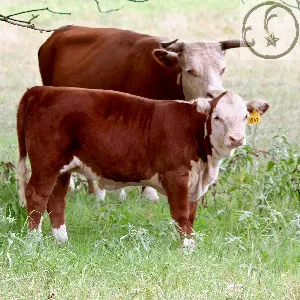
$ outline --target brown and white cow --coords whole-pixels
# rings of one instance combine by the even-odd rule
[[[205,193],[210,185],[215,181],[222,158],[232,155],[235,149],[243,144],[245,139],[245,130],[249,111],[255,109],[262,115],[270,106],[264,101],[245,102],[233,92],[225,92],[213,100],[199,99],[190,102],[180,101],[156,101],[123,93],[111,91],[42,86],[29,89],[20,102],[17,115],[17,126],[20,157],[18,167],[21,197],[26,197],[29,229],[39,229],[42,215],[46,209],[49,214],[54,236],[59,243],[67,240],[64,212],[70,177],[70,173],[65,171],[73,168],[67,166],[75,157],[83,163],[87,175],[99,180],[102,184],[120,188],[127,186],[147,185],[157,189],[168,197],[172,217],[179,225],[181,235],[191,236],[199,197]],[[31,164],[32,173],[28,185],[25,179],[27,175],[26,160],[27,153]],[[188,239],[183,242],[187,244],[193,243]]]
[[[182,99],[189,100],[201,97],[211,96],[216,90],[223,91],[221,75],[225,72],[225,64],[224,57],[226,49],[246,46],[244,42],[239,40],[216,42],[208,42],[204,41],[189,43],[163,42],[166,38],[152,36],[131,31],[112,28],[91,28],[74,26],[55,31],[41,47],[38,54],[40,71],[43,84],[50,86],[62,86],[114,90],[154,99],[168,99],[173,100]],[[146,188],[143,194],[154,200],[158,198],[156,191],[150,188]],[[97,190],[100,199],[105,197],[105,190]],[[122,190],[120,199],[126,194]]]

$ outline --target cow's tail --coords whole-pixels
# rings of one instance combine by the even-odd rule
[[[26,206],[25,190],[27,185],[28,179],[28,169],[26,165],[26,161],[27,153],[25,139],[25,116],[28,100],[33,96],[32,89],[29,89],[23,96],[18,107],[17,116],[17,132],[18,136],[19,154],[19,159],[17,169],[17,175],[19,186],[19,202],[21,206]]]

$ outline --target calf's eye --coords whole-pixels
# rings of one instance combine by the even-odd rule
[[[196,72],[192,69],[189,69],[185,72],[189,73],[187,74],[195,77],[197,76]]]
[[[214,116],[215,121],[216,120],[219,120],[219,117],[218,116]]]

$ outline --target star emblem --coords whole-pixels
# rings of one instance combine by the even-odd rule
[[[270,35],[264,38],[267,40],[267,47],[272,45],[272,46],[276,47],[276,44],[279,40],[279,38],[276,38],[274,35],[274,33],[270,33],[272,34],[268,34]]]

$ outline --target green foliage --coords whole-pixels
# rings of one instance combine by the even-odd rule
[[[8,161],[0,161],[0,197],[1,209],[4,209],[6,217],[15,221],[11,222],[11,226],[15,226],[18,227],[25,223],[27,219],[25,209],[21,208],[19,204],[17,189],[16,168],[12,161],[6,160]],[[9,157],[8,151],[2,154],[5,159]]]
[[[289,144],[284,136],[275,136],[273,147],[268,151],[261,151],[253,149],[248,145],[238,150],[234,156],[226,161],[223,165],[223,172],[220,181],[223,185],[227,183],[231,186],[226,191],[233,194],[236,191],[241,198],[252,199],[251,205],[268,204],[272,203],[277,204],[288,197],[291,201],[300,199],[300,163],[299,150]],[[233,180],[227,180],[231,176]],[[241,187],[244,188],[241,195]]]

